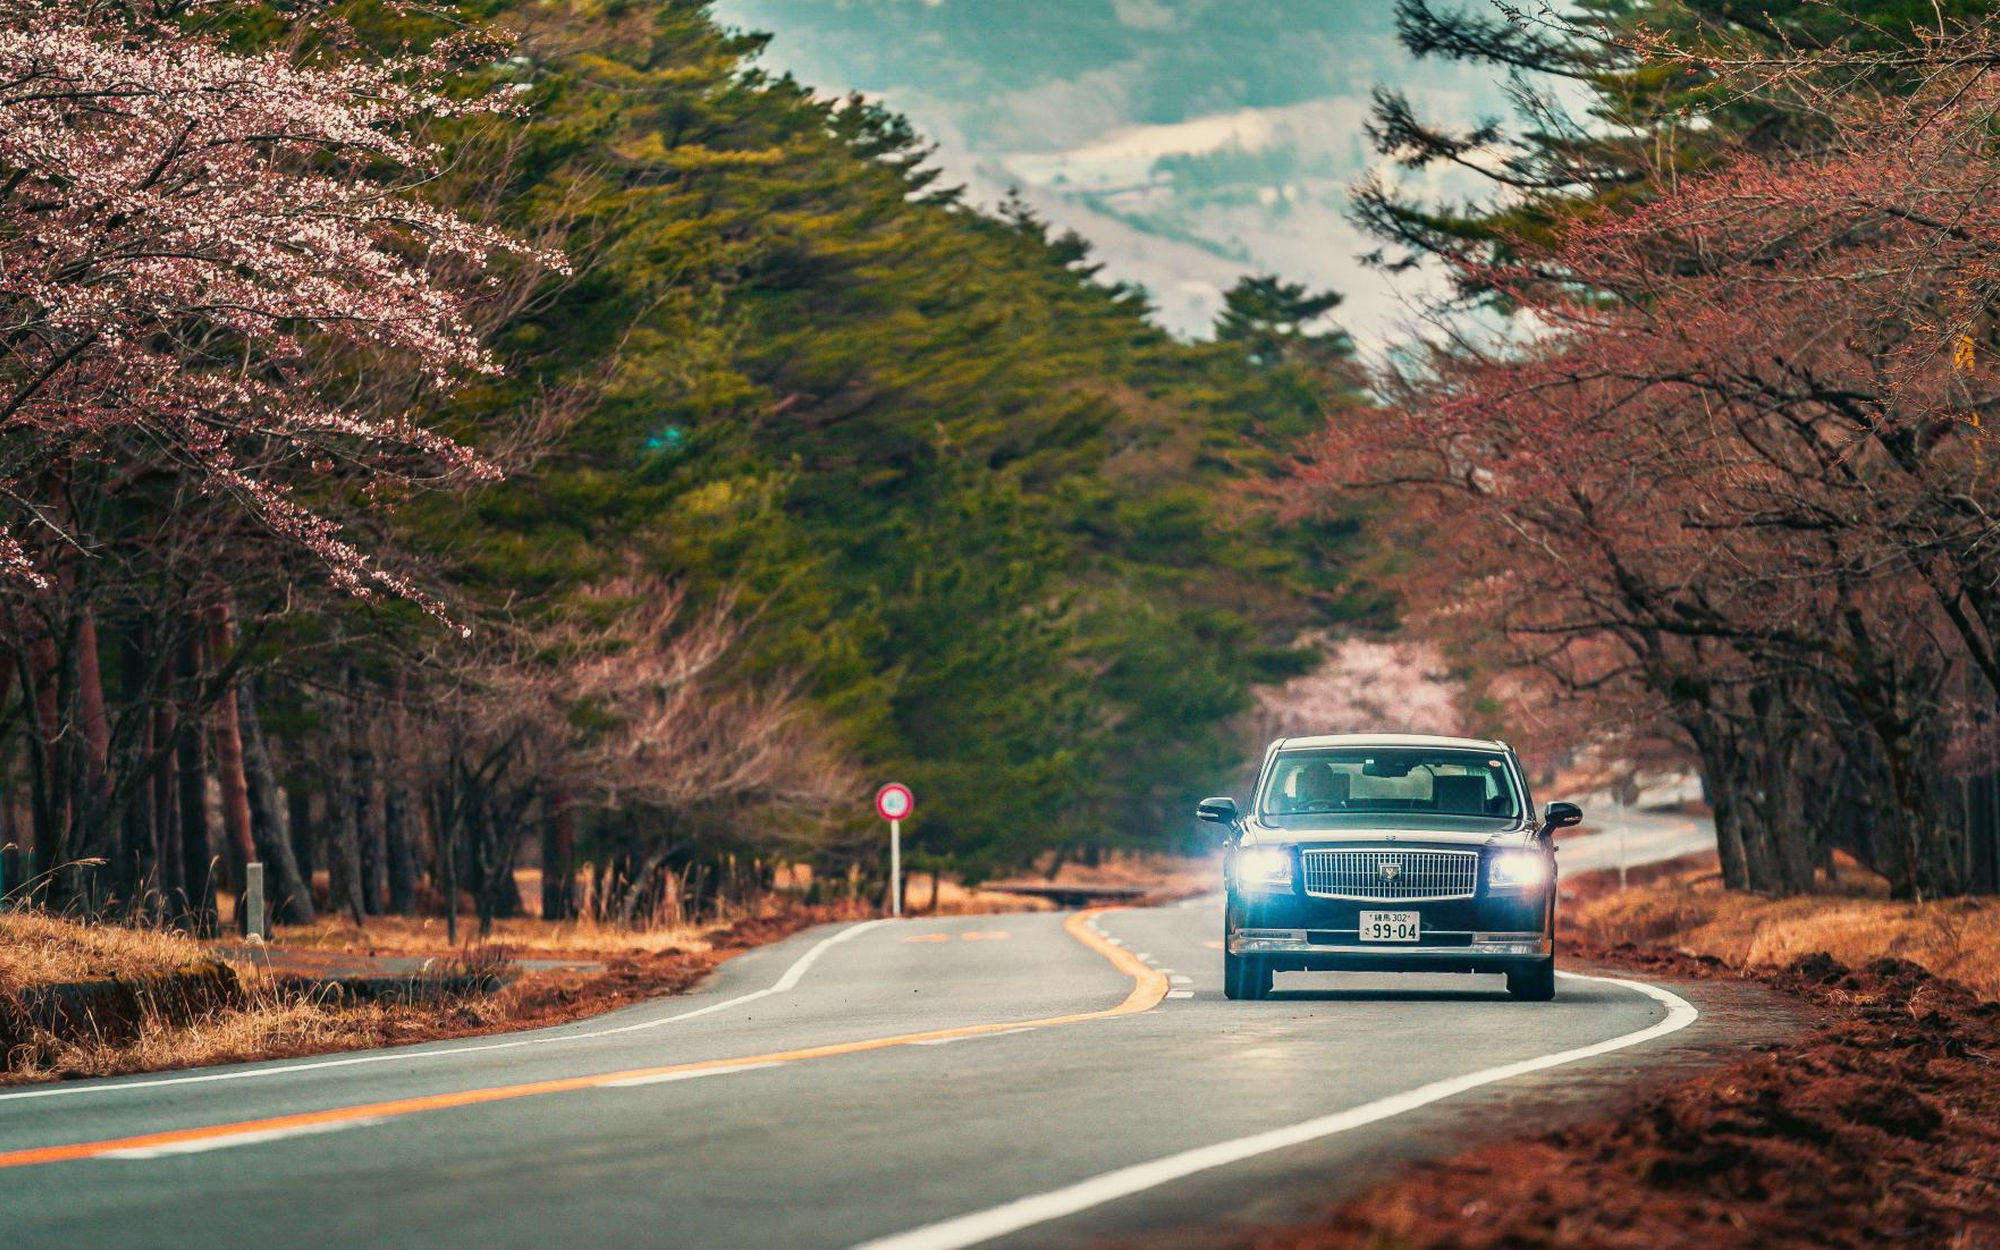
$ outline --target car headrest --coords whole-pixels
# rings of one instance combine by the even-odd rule
[[[1484,814],[1486,810],[1486,778],[1482,776],[1435,776],[1433,780],[1432,797],[1434,806],[1438,811],[1459,814]]]
[[[1298,802],[1306,803],[1346,802],[1350,794],[1350,776],[1336,770],[1330,765],[1323,762],[1314,762],[1303,767],[1297,776],[1294,788]]]

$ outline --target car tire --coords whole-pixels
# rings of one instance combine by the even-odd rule
[[[1267,963],[1258,959],[1224,954],[1224,989],[1226,997],[1233,1000],[1247,999],[1251,1000],[1264,999],[1271,992],[1274,978],[1273,971]]]
[[[1553,957],[1539,962],[1511,969],[1506,973],[1508,994],[1514,999],[1521,1001],[1544,1002],[1551,1001],[1555,996],[1555,974]]]

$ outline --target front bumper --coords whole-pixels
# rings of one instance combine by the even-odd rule
[[[1296,893],[1231,894],[1225,938],[1229,955],[1255,957],[1278,970],[1351,971],[1502,971],[1552,957],[1552,892],[1484,892],[1474,898],[1408,903],[1325,899]],[[1415,911],[1420,914],[1420,942],[1360,942],[1359,912],[1366,910]]]
[[[1360,943],[1353,934],[1322,930],[1274,929],[1235,929],[1228,932],[1227,953],[1237,956],[1253,956],[1279,970],[1350,971],[1499,971],[1548,958],[1554,952],[1548,933],[1495,931],[1427,934],[1422,943]]]

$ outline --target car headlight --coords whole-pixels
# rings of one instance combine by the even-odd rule
[[[1491,889],[1529,889],[1546,885],[1550,879],[1551,866],[1546,856],[1534,851],[1516,850],[1496,853],[1489,862],[1488,884]]]
[[[1292,884],[1293,858],[1289,850],[1277,848],[1253,848],[1240,851],[1234,859],[1233,869],[1238,889],[1269,892],[1290,891]]]

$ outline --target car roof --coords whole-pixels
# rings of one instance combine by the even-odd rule
[[[1510,749],[1503,741],[1460,737],[1391,733],[1305,736],[1282,738],[1272,745],[1276,748],[1292,749],[1379,747],[1450,748],[1484,751],[1506,751]]]

